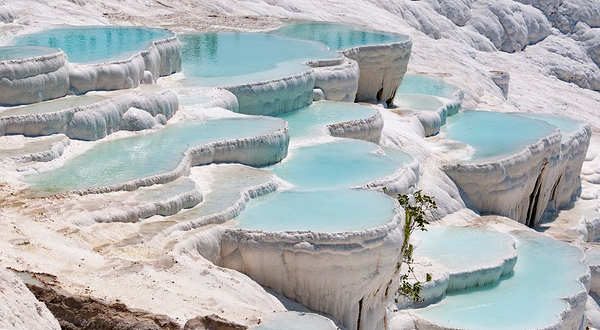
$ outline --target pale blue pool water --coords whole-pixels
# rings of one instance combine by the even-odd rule
[[[497,284],[449,294],[446,298],[439,303],[420,310],[415,310],[416,314],[430,321],[450,327],[472,330],[479,329],[497,330],[530,329],[542,328],[550,325],[557,320],[558,314],[567,308],[568,304],[559,298],[572,295],[585,290],[577,278],[588,271],[580,261],[583,253],[575,247],[538,234],[519,232],[514,235],[518,242],[517,249],[518,257],[513,276],[508,276]]]
[[[286,312],[280,312],[265,316],[261,323],[255,327],[251,328],[254,330],[335,330],[339,329],[332,321],[322,316],[310,313]]]
[[[183,68],[187,84],[203,86],[226,86],[268,80],[296,74],[308,69],[308,66],[301,63],[309,60],[338,58],[340,55],[329,50],[321,44],[307,41],[291,39],[269,34],[233,32],[218,32],[181,35],[180,39],[183,44]]]
[[[255,136],[274,132],[283,127],[284,122],[278,119],[265,117],[255,118],[232,118],[170,125],[163,129],[116,140],[101,142],[86,152],[66,162],[62,167],[46,172],[26,177],[26,182],[38,190],[53,191],[71,190],[104,186],[147,177],[167,172],[176,168],[180,162],[184,151],[191,147],[211,142]]]
[[[237,218],[239,228],[254,230],[277,231],[303,231],[308,230],[322,232],[333,232],[354,231],[378,227],[391,221],[395,213],[395,200],[380,192],[375,191],[346,189],[303,191],[292,189],[267,195],[251,200],[244,211]]]
[[[308,107],[278,116],[280,118],[288,121],[291,136],[295,139],[299,139],[311,137],[326,135],[325,126],[331,124],[367,118],[376,114],[378,110],[372,107],[354,103],[319,101],[312,104]]]
[[[298,189],[312,189],[319,188],[324,189],[345,188],[360,185],[393,174],[413,159],[408,154],[404,154],[404,159],[394,158],[384,154],[374,153],[381,150],[378,146],[372,143],[359,140],[343,139],[338,141],[302,147],[290,150],[287,158],[278,164],[272,166],[267,169],[284,180],[292,184]]]
[[[69,96],[54,100],[41,102],[30,105],[13,107],[0,107],[0,117],[20,115],[37,114],[55,112],[74,107],[83,106],[103,101],[107,99],[106,97],[94,95],[83,95],[81,96]]]
[[[584,123],[583,121],[575,120],[564,116],[552,114],[523,113],[514,113],[516,115],[527,118],[546,121],[548,123],[559,128],[561,130],[563,137],[565,137],[579,130],[579,129]]]
[[[398,94],[419,94],[430,95],[452,99],[454,98],[453,94],[456,92],[457,88],[444,82],[444,79],[438,77],[425,75],[412,75],[406,74],[403,79],[402,82],[397,91]]]
[[[375,31],[366,31],[359,28],[347,25],[327,23],[290,23],[270,33],[292,38],[308,40],[321,42],[333,50],[341,50],[359,46],[392,43],[407,40],[407,36],[397,34]]]
[[[147,50],[151,45],[152,41],[164,39],[175,35],[168,30],[139,27],[99,26],[91,27],[77,26],[79,27],[55,28],[13,38],[12,44],[18,46],[46,46],[62,49],[67,55],[71,63],[94,63],[126,59],[137,52]]]
[[[521,117],[511,114],[486,111],[464,111],[448,118],[445,126],[441,130],[446,138],[470,145],[475,149],[475,153],[470,160],[480,160],[511,155],[519,152],[528,146],[555,132],[556,127],[542,121]]]
[[[407,94],[397,95],[394,101],[394,105],[395,105],[401,109],[415,110],[420,111],[435,111],[442,107],[443,103],[438,99],[434,97],[427,95]]]
[[[420,240],[415,250],[414,255],[424,257],[437,263],[442,265],[452,272],[463,271],[482,266],[497,264],[499,260],[501,260],[511,255],[514,251],[513,244],[514,240],[511,236],[502,233],[479,229],[447,226],[430,226],[427,231],[415,231],[413,235],[415,238]]]
[[[25,58],[46,55],[53,54],[61,51],[55,48],[46,47],[24,46],[20,47],[6,46],[4,47],[0,47],[0,61],[7,60],[12,60]]]

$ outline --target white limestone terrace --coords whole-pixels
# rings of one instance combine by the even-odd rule
[[[558,111],[566,109],[575,102],[573,96],[580,92],[579,88],[543,77],[544,70],[536,71],[540,67],[549,63],[532,65],[540,56],[548,53],[538,49],[552,45],[552,40],[563,41],[558,37],[552,36],[545,42],[528,47],[527,51],[509,58],[506,54],[486,53],[479,52],[471,46],[482,40],[474,38],[470,39],[471,44],[467,45],[459,44],[456,39],[471,37],[474,32],[470,29],[448,29],[448,21],[440,15],[440,21],[425,13],[433,12],[433,5],[422,5],[422,2],[392,3],[359,1],[340,4],[333,2],[326,12],[318,8],[319,4],[312,2],[303,3],[282,1],[276,6],[261,1],[250,3],[229,3],[223,2],[198,4],[203,8],[208,7],[214,9],[217,13],[240,14],[243,10],[252,13],[266,13],[284,16],[316,15],[320,19],[354,20],[373,26],[380,26],[397,31],[402,29],[405,21],[415,25],[419,25],[433,35],[437,32],[442,40],[437,41],[418,34],[416,40],[419,48],[424,51],[418,55],[416,64],[422,67],[436,58],[435,67],[428,70],[464,71],[457,74],[453,81],[469,78],[473,81],[467,85],[470,96],[468,102],[471,104],[479,102],[490,104],[497,102],[496,95],[487,82],[480,78],[479,71],[483,70],[487,72],[492,65],[504,66],[514,71],[519,71],[516,80],[519,85],[516,96],[509,101],[511,106],[533,105],[533,111],[543,111],[537,109],[538,104],[556,104]],[[127,6],[139,10],[142,5],[138,2],[130,2],[122,3],[112,2],[110,10],[116,11],[107,15],[116,20],[127,21],[142,20],[138,15],[143,12],[143,22],[169,20],[167,9],[152,8],[155,12],[147,14],[143,9],[136,13]],[[48,13],[78,9],[85,19],[109,20],[91,13],[99,7],[93,3],[88,3],[84,6],[78,6],[65,1],[60,9],[53,9],[48,5]],[[566,72],[573,71],[573,63],[578,59],[571,59],[564,61],[557,61],[557,66],[564,67]],[[187,24],[182,11],[171,15],[181,24]],[[400,7],[404,8],[414,6],[410,14],[400,18]],[[576,109],[585,108],[592,96],[586,95]],[[528,86],[524,81],[528,82],[533,79],[540,82],[534,86]],[[468,25],[477,24],[477,19],[486,15],[478,15]],[[565,92],[554,95],[549,91],[556,91],[558,87]],[[509,18],[513,12],[518,16],[516,8],[507,12]],[[389,13],[377,5],[384,3]],[[463,13],[469,13],[470,6],[465,9],[461,7]],[[561,58],[560,54],[553,54],[551,58]],[[484,47],[490,43],[480,42],[479,46]],[[187,4],[178,3],[183,10]],[[532,11],[526,11],[525,16],[530,15]],[[366,10],[374,15],[365,15]],[[485,6],[480,5],[474,6],[481,9]],[[492,24],[482,26],[488,29]],[[128,13],[121,15],[120,10]],[[524,95],[531,96],[524,100]],[[558,52],[565,50],[559,47]],[[505,29],[500,29],[500,35]],[[524,60],[521,65],[518,60]],[[25,2],[24,7],[30,6]],[[507,36],[512,40],[514,36]],[[44,12],[39,15],[48,15]]]
[[[494,284],[512,272],[517,261],[517,256],[515,240],[509,235],[493,231],[467,227],[443,226],[432,225],[426,232],[416,231],[413,236],[415,240],[414,246],[415,268],[420,280],[424,279],[427,273],[432,274],[432,281],[423,283],[423,290],[421,294],[421,301],[415,302],[408,298],[400,296],[397,306],[402,309],[409,307],[423,307],[438,302],[447,295],[445,294]]]
[[[179,118],[179,122],[153,130],[147,130],[134,134],[125,134],[95,145],[90,145],[88,150],[79,149],[83,152],[32,169],[24,179],[35,188],[50,191],[77,191],[81,193],[102,193],[121,190],[134,190],[140,187],[169,182],[189,173],[190,167],[213,163],[236,162],[254,166],[264,166],[278,162],[286,156],[289,139],[287,123],[279,119],[250,117],[239,115],[223,110],[224,114],[214,118],[215,108],[194,111],[205,115],[213,113],[213,119],[197,120],[184,120],[184,114]],[[127,168],[122,167],[123,162],[129,164]]]
[[[17,135],[6,138],[2,140],[3,145],[0,149],[0,162],[30,163],[33,162],[48,162],[61,156],[70,143],[70,139],[66,136],[62,134],[57,134],[52,136],[33,138],[27,138]]]
[[[347,57],[357,62],[360,74],[355,102],[371,102],[375,103],[384,102],[390,106],[407,68],[412,42],[409,36],[389,33],[333,23],[297,22],[287,24],[271,33],[282,35],[289,37],[321,42],[333,50],[339,51]],[[314,86],[319,88],[319,83]]]
[[[150,117],[150,123],[158,124],[159,123],[166,124],[167,120],[171,119],[179,108],[178,96],[170,91],[163,91],[158,93],[129,93],[107,99],[91,97],[79,100],[74,103],[82,102],[83,105],[70,107],[71,99],[51,101],[47,104],[42,104],[5,110],[0,115],[0,136],[18,134],[29,136],[39,136],[63,133],[70,138],[91,141],[101,139],[121,129],[141,129],[127,126],[126,115],[131,108],[144,110]],[[2,116],[6,112],[8,116]]]
[[[166,30],[137,27],[124,27],[78,26],[49,29],[18,36],[12,40],[12,45],[33,45],[42,46],[53,45],[64,50],[69,58],[68,79],[70,93],[83,94],[89,91],[125,89],[138,87],[141,83],[155,83],[159,77],[170,75],[181,70],[181,44],[174,34]]]
[[[64,96],[67,94],[69,86],[69,70],[67,58],[64,52],[56,48],[24,46],[22,47],[0,47],[0,105],[11,105],[33,103]]]
[[[243,272],[259,283],[314,310],[326,313],[349,329],[384,329],[387,303],[393,297],[401,235],[397,202],[380,191],[383,186],[400,191],[416,185],[418,174],[408,175],[405,169],[413,171],[416,163],[413,158],[396,150],[382,150],[376,145],[368,142],[342,139],[324,138],[322,131],[330,121],[348,116],[343,108],[371,110],[359,114],[368,116],[378,112],[374,108],[350,104],[342,105],[320,101],[308,108],[286,115],[292,138],[308,134],[318,138],[309,143],[297,143],[290,150],[290,155],[280,163],[266,169],[279,178],[260,175],[264,179],[258,181],[242,179],[229,168],[205,169],[216,181],[205,189],[216,195],[208,205],[200,204],[169,218],[178,222],[167,231],[172,235],[180,231],[191,232],[217,224],[222,225],[194,234],[178,244],[178,250],[185,255],[201,256],[219,265]],[[332,117],[326,110],[329,105],[335,106],[331,111],[341,117]]]
[[[222,87],[234,93],[238,99],[241,112],[249,114],[276,115],[308,106],[314,100],[322,99],[336,101],[367,101],[371,102],[388,101],[392,99],[406,69],[410,52],[410,38],[406,36],[364,31],[352,27],[329,24],[314,24],[314,28],[323,29],[325,33],[334,33],[338,30],[346,34],[373,34],[373,40],[358,42],[348,45],[354,47],[340,50],[341,54],[326,50],[325,46],[299,39],[309,39],[302,35],[288,35],[295,40],[274,36],[284,34],[285,29],[270,31],[271,35],[240,33],[209,33],[182,35],[184,43],[184,63],[187,80],[186,84],[196,84]],[[232,50],[236,47],[246,49],[241,60],[239,54]],[[282,58],[282,54],[288,53],[287,56]],[[250,47],[250,41],[256,45]]]
[[[455,114],[460,106],[455,106],[451,103],[437,97],[418,94],[402,94],[396,96],[394,103],[395,109],[390,110],[401,116],[416,116],[423,127],[423,136],[428,137],[433,136],[439,133],[442,126],[446,124],[447,117]]]
[[[545,121],[543,117],[523,121],[515,115],[487,112],[467,111],[454,116],[443,129],[442,138],[463,142],[462,147],[442,142],[441,150],[456,150],[441,156],[450,159],[443,167],[445,172],[456,182],[471,205],[480,212],[498,214],[507,216],[531,227],[535,226],[548,206],[558,208],[568,206],[579,193],[577,181],[585,153],[588,147],[591,135],[590,127],[582,122],[571,123],[570,129],[563,125],[561,130]],[[439,138],[433,143],[439,146]],[[568,187],[561,183],[564,179]]]
[[[221,244],[221,261],[223,266],[244,272],[256,281],[312,309],[330,314],[348,329],[385,329],[387,303],[393,298],[396,280],[399,275],[396,265],[399,260],[399,245],[403,241],[399,227],[403,219],[397,214],[385,225],[360,231],[331,233],[307,231],[268,232],[257,230],[229,229],[223,234]]]
[[[585,316],[587,293],[591,283],[590,273],[581,250],[574,246],[554,240],[546,235],[536,233],[509,219],[493,216],[471,220],[449,219],[443,222],[456,225],[460,223],[469,227],[490,229],[512,236],[516,242],[517,261],[513,272],[492,286],[476,287],[463,292],[458,291],[448,295],[440,302],[421,309],[413,309],[396,313],[391,322],[391,328],[434,329],[479,329],[483,327],[491,329],[521,328],[532,329],[580,329],[586,326]]]
[[[19,17],[18,13],[12,8],[8,6],[4,5],[0,5],[0,22],[5,23],[11,23],[18,19]]]

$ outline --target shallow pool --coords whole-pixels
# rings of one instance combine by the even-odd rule
[[[77,27],[57,28],[40,31],[35,33],[18,36],[13,39],[12,44],[18,46],[48,46],[62,49],[68,56],[70,63],[94,63],[126,59],[137,52],[147,50],[151,45],[152,41],[164,39],[175,35],[169,30],[139,27],[95,26],[91,27],[79,26]]]
[[[0,47],[0,61],[8,60],[12,60],[25,58],[46,55],[53,54],[59,52],[60,50],[56,48],[46,47],[25,46],[17,47],[9,46],[4,47]]]
[[[446,83],[442,78],[426,75],[414,75],[406,74],[403,79],[402,82],[397,91],[398,94],[417,94],[430,95],[452,99],[454,98],[454,94],[457,90],[456,87]],[[397,98],[402,96],[397,96]]]
[[[560,298],[576,294],[585,290],[577,278],[587,273],[587,267],[579,261],[584,256],[578,248],[539,234],[516,232],[518,258],[513,275],[508,277],[494,285],[449,294],[446,298],[439,303],[420,310],[416,310],[415,314],[435,323],[454,328],[499,330],[518,329],[534,329],[547,327],[556,321],[559,314],[567,308],[568,304]]]
[[[446,138],[470,145],[475,149],[475,154],[469,160],[473,161],[506,156],[517,153],[556,131],[556,127],[543,121],[526,118],[510,114],[487,111],[464,111],[448,118],[446,125],[440,128]]]
[[[407,40],[407,36],[391,33],[376,31],[366,31],[359,28],[347,25],[327,23],[290,23],[280,28],[270,32],[270,33],[293,38],[316,41],[321,42],[333,50],[341,50],[359,46],[392,43]]]
[[[579,130],[584,123],[585,122],[573,119],[568,117],[559,115],[551,114],[527,113],[514,113],[516,115],[527,118],[539,120],[543,120],[551,125],[558,127],[561,131],[564,137],[565,137]]]
[[[394,173],[413,159],[410,155],[404,153],[404,159],[392,158],[386,154],[375,144],[359,140],[343,139],[333,142],[302,147],[290,150],[288,157],[281,162],[267,169],[279,177],[292,184],[298,189],[330,189],[347,188],[367,183]]]
[[[493,231],[471,228],[444,226],[429,227],[427,231],[417,231],[412,235],[420,241],[417,246],[414,253],[415,256],[425,257],[443,266],[452,272],[457,272],[484,267],[488,268],[514,253],[513,245],[514,241],[512,237],[506,234]]]
[[[88,151],[68,161],[62,166],[56,169],[26,177],[25,181],[38,190],[54,191],[69,190],[98,187],[129,181],[167,172],[176,168],[181,161],[184,151],[191,147],[207,143],[224,140],[249,137],[271,133],[281,129],[284,124],[282,120],[265,117],[255,118],[232,118],[170,125],[163,129],[147,132],[130,137],[110,141],[100,142]]]
[[[302,63],[309,60],[338,58],[340,55],[329,50],[321,44],[307,41],[291,39],[269,34],[237,32],[204,33],[181,35],[180,39],[183,44],[183,67],[187,85],[212,86],[227,86],[274,79],[299,73],[310,68]]]
[[[377,114],[378,110],[371,106],[362,105],[354,103],[318,101],[305,108],[278,116],[280,118],[288,121],[291,137],[297,140],[306,138],[327,135],[325,125],[367,118]]]
[[[435,97],[427,95],[406,94],[396,96],[394,101],[394,105],[403,110],[431,111],[436,111],[441,108],[443,104],[440,100]]]
[[[236,218],[239,228],[254,230],[275,231],[303,231],[308,230],[322,232],[335,232],[354,231],[372,228],[384,225],[392,220],[395,214],[395,200],[380,192],[365,190],[354,190],[348,189],[303,191],[292,189],[273,193],[251,200],[244,211]]]
[[[0,107],[0,117],[20,115],[38,114],[55,112],[70,108],[88,105],[94,103],[100,102],[107,99],[106,97],[95,95],[84,95],[80,96],[69,96],[54,100],[42,102],[30,105],[13,107]]]

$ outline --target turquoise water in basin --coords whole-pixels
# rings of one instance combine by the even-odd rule
[[[464,111],[447,118],[447,123],[441,130],[446,138],[470,145],[475,149],[475,153],[470,160],[480,160],[511,155],[519,152],[528,146],[537,142],[542,138],[551,135],[557,128],[543,121],[540,121],[509,114],[487,111]]]
[[[225,86],[273,79],[296,74],[308,69],[302,62],[318,59],[331,59],[341,56],[318,43],[291,39],[273,35],[257,33],[225,32],[180,35],[180,39],[183,44],[183,67],[187,84],[205,86]]]
[[[515,115],[531,119],[542,120],[552,125],[557,127],[561,130],[563,137],[565,137],[579,130],[579,128],[585,123],[582,121],[576,120],[569,118],[565,116],[550,114],[523,113],[515,113]]]
[[[153,41],[167,38],[175,35],[168,30],[139,27],[132,27],[102,26],[91,27],[77,26],[79,27],[56,28],[16,37],[13,41],[13,45],[22,46],[28,45],[53,47],[62,49],[68,56],[70,63],[93,63],[126,59],[135,53],[149,48]]]
[[[37,103],[30,105],[14,107],[0,107],[0,117],[21,115],[48,113],[60,111],[65,109],[87,105],[108,99],[106,97],[94,95],[83,95],[81,96],[69,96],[54,100]]]
[[[395,214],[395,200],[380,192],[364,190],[340,189],[336,190],[324,190],[310,191],[288,190],[270,194],[251,200],[244,211],[237,218],[239,228],[254,230],[277,231],[303,231],[308,230],[322,232],[332,232],[355,231],[377,227],[390,222]]]
[[[398,94],[419,94],[437,96],[452,99],[454,98],[453,94],[456,92],[457,88],[444,82],[444,79],[438,77],[425,75],[412,75],[406,74],[403,79],[402,82],[397,91]]]
[[[417,231],[412,235],[420,241],[415,249],[414,255],[425,257],[437,263],[442,265],[452,272],[463,271],[480,267],[494,265],[514,252],[513,246],[514,242],[513,238],[506,234],[481,229],[445,226],[432,226],[426,231]]]
[[[53,54],[59,52],[59,50],[55,48],[45,47],[36,47],[32,46],[14,47],[9,46],[5,47],[0,47],[0,61],[7,60],[12,60],[31,57]]]
[[[256,118],[231,118],[169,125],[163,129],[116,140],[100,142],[88,151],[68,161],[62,166],[56,169],[26,177],[26,182],[32,185],[35,189],[51,191],[70,190],[104,186],[147,177],[167,172],[176,168],[181,161],[184,151],[191,147],[211,142],[232,139],[250,137],[274,132],[283,127],[285,123],[279,119],[264,117]]]
[[[567,308],[568,304],[560,298],[584,291],[584,286],[576,279],[581,275],[586,274],[587,269],[580,261],[583,255],[581,251],[572,246],[538,234],[518,232],[513,235],[517,240],[518,259],[512,276],[508,276],[503,280],[494,285],[449,294],[446,298],[439,303],[420,310],[416,310],[415,314],[435,323],[450,327],[472,330],[479,329],[497,330],[528,329],[542,328],[550,325],[557,320],[558,314]]]
[[[329,189],[357,186],[392,174],[412,160],[411,156],[404,154],[404,159],[392,158],[384,154],[375,154],[382,151],[376,144],[359,140],[343,139],[338,141],[302,147],[290,150],[288,157],[278,164],[272,166],[267,169],[284,180],[292,184],[298,189],[316,188]]]
[[[422,111],[435,111],[442,107],[443,103],[438,99],[434,97],[426,95],[404,94],[396,96],[394,103],[398,108],[402,109]]]
[[[392,43],[407,40],[407,36],[390,33],[373,31],[363,31],[356,27],[341,24],[321,23],[290,23],[270,33],[292,38],[316,41],[321,42],[333,50],[341,50],[359,46]]]
[[[291,136],[295,139],[320,136],[325,135],[326,125],[348,121],[367,118],[377,114],[378,110],[372,107],[353,103],[322,101],[312,103],[309,107],[277,116],[280,118],[288,121]]]

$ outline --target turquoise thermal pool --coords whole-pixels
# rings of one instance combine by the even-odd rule
[[[69,160],[61,167],[48,171],[26,177],[25,181],[38,190],[55,191],[71,190],[105,186],[168,172],[176,168],[181,161],[183,154],[188,148],[211,142],[250,137],[272,133],[284,127],[284,122],[278,119],[265,117],[253,118],[230,118],[170,125],[161,130],[149,131],[129,137],[110,141],[100,142],[89,150]]]
[[[398,94],[416,94],[429,95],[453,99],[457,88],[444,82],[442,78],[424,75],[412,75],[406,74],[403,79],[402,82],[397,91]],[[396,97],[401,99],[402,95]]]
[[[291,38],[308,40],[321,42],[332,50],[342,50],[358,46],[362,46],[391,43],[407,40],[407,36],[397,34],[374,31],[364,31],[348,25],[325,23],[292,23],[284,26],[269,33],[285,36]]]
[[[67,55],[71,63],[94,63],[127,59],[135,53],[149,49],[153,41],[164,39],[174,36],[169,30],[140,27],[125,27],[109,26],[103,27],[97,26],[93,27],[77,26],[79,27],[56,28],[16,37],[12,43],[17,46],[48,46],[62,49]]]
[[[404,159],[393,158],[382,153],[381,149],[375,144],[359,140],[343,139],[338,141],[302,147],[290,150],[287,158],[280,163],[272,166],[267,169],[284,180],[294,185],[296,189],[332,189],[345,188],[360,185],[393,174],[413,159],[410,155],[404,154]]]
[[[265,195],[250,201],[244,211],[236,218],[239,228],[251,230],[278,231],[302,231],[333,232],[356,231],[382,226],[390,222],[395,214],[395,200],[379,191],[343,189],[330,190],[301,191],[292,189]]]
[[[59,49],[47,47],[40,47],[30,46],[14,47],[8,46],[6,47],[0,47],[0,61],[9,60],[13,60],[52,54],[57,53],[60,51]]]
[[[280,118],[288,121],[291,137],[297,140],[304,138],[321,136],[325,134],[325,125],[367,118],[377,114],[378,110],[371,106],[362,105],[354,103],[350,103],[323,101],[318,101],[305,108],[278,116]]]
[[[502,280],[493,285],[451,293],[439,303],[413,312],[419,316],[429,321],[449,328],[502,330],[515,329],[537,329],[549,326],[556,322],[560,313],[568,309],[568,303],[561,299],[585,291],[583,286],[576,278],[587,273],[587,268],[581,261],[583,253],[575,247],[538,234],[519,232],[513,234],[517,241],[518,260],[512,276],[507,276]]]
[[[433,261],[437,264],[443,265],[447,269],[452,272],[459,272],[495,264],[499,261],[514,253],[514,239],[509,235],[493,231],[471,228],[444,226],[431,226],[425,231],[416,231],[413,236],[419,240],[414,253],[415,256],[421,256]]]
[[[180,35],[183,46],[183,67],[188,85],[211,86],[229,86],[273,79],[297,74],[310,68],[302,63],[310,60],[338,58],[340,55],[315,42],[291,39],[273,35],[257,33],[225,32]]]
[[[515,115],[536,120],[542,120],[546,122],[559,128],[562,132],[563,138],[579,130],[584,123],[583,121],[575,120],[565,116],[550,114],[524,113],[515,113]]]
[[[469,160],[473,161],[506,156],[520,152],[525,148],[554,133],[557,128],[543,121],[526,118],[510,114],[487,111],[464,111],[448,118],[445,126],[441,130],[446,138],[470,145],[475,149],[475,154]]]
[[[81,96],[69,96],[54,100],[47,101],[24,106],[10,107],[0,107],[0,117],[22,115],[38,114],[55,112],[74,107],[83,106],[103,101],[107,99],[106,97],[94,95],[83,95]]]
[[[440,100],[434,97],[426,95],[404,94],[396,97],[394,101],[394,105],[403,110],[429,111],[435,111],[441,108],[443,104]]]

